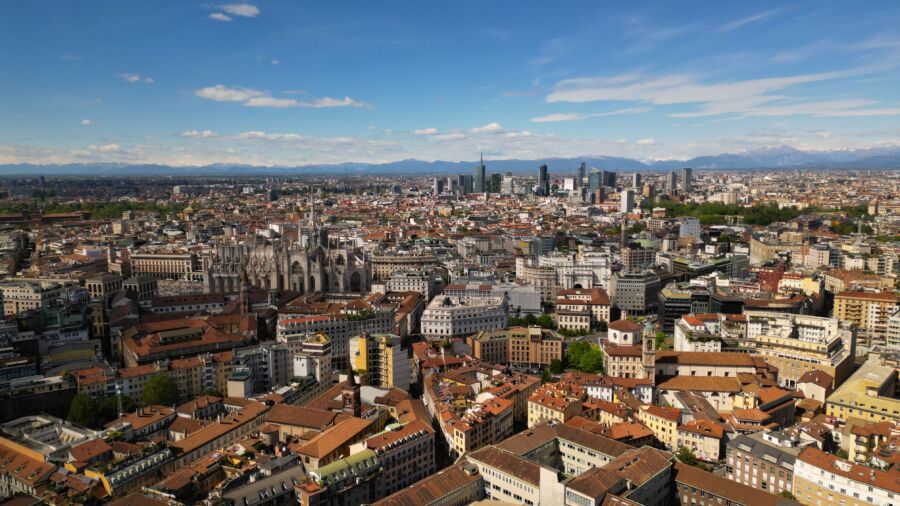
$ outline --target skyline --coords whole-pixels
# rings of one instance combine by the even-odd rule
[[[619,156],[645,161],[688,158],[787,145],[798,149],[821,151],[900,145],[899,39],[892,30],[900,18],[900,5],[876,2],[852,5],[808,3],[786,7],[767,2],[740,9],[713,9],[714,4],[671,5],[659,2],[636,9],[580,4],[561,9],[534,3],[511,12],[505,5],[468,3],[450,6],[406,4],[392,12],[362,2],[343,7],[262,2],[212,4],[162,2],[151,4],[40,5],[16,3],[0,23],[0,41],[12,51],[0,53],[5,78],[0,81],[0,163],[114,163],[294,165],[417,160],[471,160],[482,148],[486,159]]]

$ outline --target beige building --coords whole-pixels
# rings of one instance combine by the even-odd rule
[[[831,376],[838,385],[852,372],[855,346],[855,330],[849,323],[838,318],[819,317],[771,312],[747,311],[747,339],[753,343],[755,354],[763,357],[768,364],[778,368],[778,382],[783,386],[794,387],[802,375],[811,369],[820,370]]]
[[[508,329],[480,332],[467,338],[467,342],[471,348],[474,357],[489,363],[525,366],[548,366],[554,359],[562,361],[563,357],[563,340],[553,332],[539,327],[513,327]]]
[[[865,343],[872,345],[885,345],[887,337],[889,317],[900,308],[900,296],[893,292],[880,292],[844,291],[835,295],[833,313],[837,318],[851,322],[858,326],[861,340]]]
[[[828,415],[846,421],[852,417],[873,422],[889,421],[900,422],[900,399],[895,398],[896,385],[898,374],[896,368],[880,365],[875,359],[871,359],[865,363],[833,393],[827,399],[826,407]]]
[[[896,498],[900,493],[900,469],[895,468],[885,471],[849,462],[822,451],[815,447],[809,447],[802,451],[796,459],[794,474],[793,494],[802,504],[814,504],[820,506],[859,506],[896,504]]]

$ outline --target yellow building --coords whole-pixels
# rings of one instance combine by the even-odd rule
[[[900,422],[900,399],[895,398],[895,391],[897,380],[897,370],[891,367],[881,365],[876,361],[871,359],[864,364],[832,394],[826,400],[827,414],[845,421],[852,417],[873,422],[889,421]]]
[[[410,380],[410,362],[406,353],[401,348],[402,339],[397,334],[366,334],[355,337],[350,340],[350,356],[352,368],[356,371],[365,371],[366,382],[371,385],[386,388],[398,388],[408,391]]]
[[[582,399],[560,394],[553,393],[546,391],[539,391],[530,397],[528,403],[528,427],[530,428],[543,422],[550,420],[554,420],[562,423],[575,416],[582,414],[583,407],[583,403]]]
[[[840,319],[849,321],[856,324],[860,330],[860,337],[872,344],[885,344],[889,317],[900,308],[900,298],[895,292],[881,292],[843,291],[834,296],[834,315]]]
[[[678,440],[678,434],[677,429],[681,420],[681,411],[676,408],[670,408],[651,405],[641,406],[638,416],[639,420],[652,430],[657,439],[664,444],[670,450],[677,450]]]
[[[492,363],[499,363],[526,366],[548,366],[554,359],[562,361],[563,357],[563,340],[553,332],[539,327],[514,327],[509,329],[480,332],[467,338],[467,342],[472,349],[473,356],[481,360]]]

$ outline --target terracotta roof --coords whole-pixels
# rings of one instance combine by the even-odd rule
[[[329,427],[334,426],[340,419],[340,414],[335,412],[317,409],[301,406],[282,404],[275,404],[267,415],[267,422],[276,424],[303,427],[320,431],[323,431]]]
[[[724,427],[720,424],[707,420],[692,420],[678,427],[676,430],[698,434],[702,436],[720,439],[724,436]]]
[[[727,392],[736,393],[741,391],[741,382],[735,377],[705,376],[675,376],[658,384],[658,390],[694,391],[713,392]]]
[[[614,472],[631,482],[635,488],[639,487],[668,467],[674,458],[672,454],[647,446],[630,450],[606,464],[603,468]]]
[[[469,486],[472,482],[480,480],[481,476],[473,466],[465,462],[461,462],[428,477],[373,504],[377,506],[421,506],[434,503],[437,499],[451,495],[456,491]]]
[[[615,330],[623,332],[637,332],[641,330],[641,326],[635,322],[625,319],[621,319],[608,324],[608,329]]]
[[[738,504],[758,506],[784,506],[798,503],[740,483],[677,461],[674,466],[675,482],[701,490],[712,496],[718,496],[730,501],[734,504]]]
[[[298,453],[319,459],[323,458],[337,451],[361,434],[369,429],[372,424],[372,420],[353,417],[349,417],[320,434],[298,449]]]
[[[486,446],[470,454],[470,460],[476,461],[519,479],[537,487],[540,485],[540,466],[536,463],[506,451],[500,449],[494,446]]]
[[[837,466],[838,457],[824,452],[815,447],[808,447],[801,452],[797,458],[806,463],[830,473],[837,474],[868,486],[874,486],[895,494],[900,493],[900,470],[893,468],[888,471],[884,471],[866,466],[843,461],[848,466],[849,472]]]
[[[807,371],[798,379],[797,383],[812,383],[826,389],[830,388],[834,382],[834,377],[822,370],[815,369]]]
[[[78,462],[87,462],[94,458],[111,451],[112,449],[106,441],[98,438],[98,439],[89,440],[70,448],[70,453],[73,459]]]

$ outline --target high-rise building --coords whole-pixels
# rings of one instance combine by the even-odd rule
[[[438,196],[443,193],[444,185],[444,180],[441,178],[434,178],[433,183],[433,195]]]
[[[667,174],[665,184],[665,190],[667,194],[672,195],[677,193],[677,171],[672,171]]]
[[[588,190],[592,192],[598,188],[602,186],[602,173],[597,169],[591,168],[588,178]]]
[[[513,181],[513,177],[512,172],[506,172],[502,179],[501,186],[501,195],[512,195],[514,190]]]
[[[357,371],[364,370],[367,380],[367,384],[383,388],[399,388],[405,390],[409,390],[410,366],[405,351],[401,350],[401,337],[393,334],[384,333],[380,334],[363,334],[350,340],[350,351],[351,367]]]
[[[623,189],[620,195],[620,202],[619,211],[622,213],[630,213],[634,208],[634,194],[632,189]]]
[[[473,176],[469,174],[459,174],[457,177],[457,190],[459,194],[464,195],[473,192]]]
[[[486,168],[483,161],[483,153],[481,158],[480,163],[474,170],[474,193],[485,193],[486,173]]]
[[[582,162],[578,169],[576,180],[576,188],[580,188],[584,185],[585,169],[585,164],[586,163]]]
[[[542,196],[546,196],[550,195],[550,185],[547,165],[541,165],[539,169],[538,195]]]
[[[682,168],[682,189],[684,193],[690,193],[692,189],[692,168]]]
[[[616,181],[617,177],[615,172],[603,170],[601,173],[601,185],[606,187],[613,188],[616,186]]]
[[[632,182],[631,187],[637,189],[641,188],[641,185],[642,181],[640,173],[636,173],[632,175]]]

